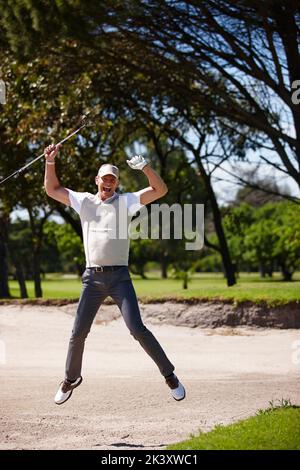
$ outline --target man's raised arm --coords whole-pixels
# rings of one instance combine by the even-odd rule
[[[142,170],[147,177],[149,182],[149,186],[140,192],[140,203],[144,205],[148,204],[164,196],[168,191],[168,187],[157,172],[151,167],[141,155],[137,155],[139,156],[134,156],[131,160],[127,160],[128,165],[133,169],[137,169]]]
[[[44,187],[47,195],[56,200],[66,205],[70,206],[69,193],[65,188],[61,186],[56,174],[55,165],[55,158],[57,155],[60,147],[53,144],[44,149],[44,153],[46,162],[45,167]]]

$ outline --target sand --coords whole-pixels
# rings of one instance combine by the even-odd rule
[[[84,381],[65,404],[57,406],[52,399],[64,374],[64,366],[70,332],[72,328],[74,307],[16,306],[0,306],[0,370],[1,380],[0,403],[0,449],[131,449],[163,449],[166,445],[188,438],[191,433],[210,430],[217,424],[227,424],[255,414],[259,408],[267,408],[271,400],[290,399],[293,404],[300,404],[300,331],[294,329],[282,330],[244,327],[207,329],[161,324],[148,318],[146,324],[158,339],[176,368],[177,374],[186,387],[187,398],[179,403],[173,400],[156,366],[129,334],[115,307],[116,319],[101,323],[101,310],[87,340],[82,373]]]

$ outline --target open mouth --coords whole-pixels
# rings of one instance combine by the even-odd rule
[[[110,192],[111,190],[111,188],[107,187],[103,187],[103,191],[106,192]]]

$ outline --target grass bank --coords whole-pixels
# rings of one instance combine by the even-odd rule
[[[271,410],[261,413],[255,416],[228,426],[216,426],[211,432],[205,433],[201,433],[197,436],[193,436],[188,440],[169,446],[168,449],[179,450],[273,450],[300,450],[300,407],[291,406]]]

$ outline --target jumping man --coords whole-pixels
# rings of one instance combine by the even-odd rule
[[[170,389],[172,397],[178,401],[185,399],[185,389],[174,373],[174,367],[153,334],[145,326],[142,321],[135,292],[128,269],[129,239],[125,237],[112,236],[113,233],[119,234],[121,225],[124,221],[124,210],[127,223],[134,214],[144,206],[164,196],[167,192],[167,186],[157,173],[142,156],[134,156],[131,160],[127,160],[128,165],[135,170],[142,170],[148,179],[149,186],[137,192],[121,194],[116,192],[119,182],[119,171],[117,167],[111,164],[102,164],[95,179],[98,189],[98,193],[94,195],[86,192],[76,192],[62,187],[57,177],[55,169],[55,160],[60,146],[50,145],[44,151],[46,161],[44,182],[47,195],[56,200],[72,208],[79,214],[82,226],[86,265],[82,278],[83,287],[80,298],[69,344],[65,370],[65,378],[61,383],[55,397],[55,403],[59,405],[65,402],[71,397],[73,390],[81,384],[82,380],[81,372],[84,344],[98,309],[106,297],[111,296],[118,306],[125,322],[130,332],[156,364]]]

